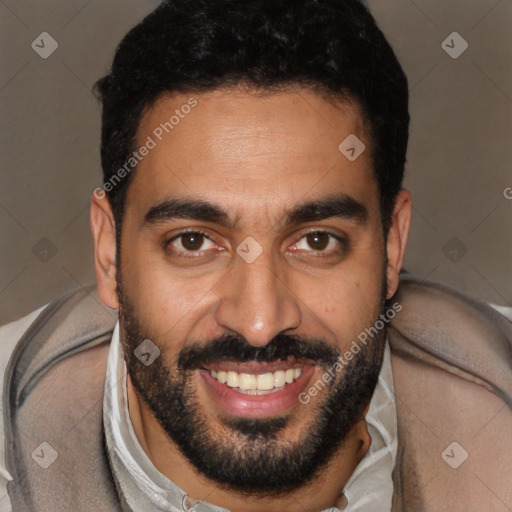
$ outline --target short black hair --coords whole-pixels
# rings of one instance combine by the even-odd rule
[[[270,91],[294,86],[315,88],[330,95],[355,102],[361,110],[371,143],[371,155],[380,195],[380,211],[385,233],[389,226],[395,198],[402,185],[408,139],[409,124],[407,79],[392,49],[364,4],[357,0],[166,0],[128,33],[117,48],[110,74],[99,80],[95,86],[103,103],[101,157],[105,183],[109,182],[135,150],[135,139],[142,114],[165,92],[187,93],[207,91],[234,85],[243,85]],[[119,242],[127,188],[134,173],[130,174],[106,192],[112,208]]]

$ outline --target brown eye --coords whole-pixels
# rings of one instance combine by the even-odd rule
[[[303,235],[299,241],[293,246],[292,250],[304,252],[313,255],[332,255],[343,252],[347,247],[347,243],[338,236],[330,232],[318,230],[320,231],[312,231]]]
[[[190,232],[192,233],[187,233],[181,236],[181,242],[184,249],[190,251],[195,251],[200,250],[204,242],[205,236],[201,233]]]
[[[184,232],[174,237],[167,242],[166,247],[177,254],[185,255],[186,253],[203,252],[214,248],[215,246],[214,242],[204,233],[197,231],[192,231],[188,232]]]
[[[325,249],[329,245],[330,239],[330,235],[326,233],[320,232],[314,232],[307,235],[306,240],[311,249],[321,251]]]

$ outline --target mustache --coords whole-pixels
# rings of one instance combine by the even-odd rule
[[[210,364],[224,361],[247,362],[273,362],[291,359],[308,360],[325,367],[334,365],[340,354],[339,350],[328,344],[325,340],[294,335],[278,334],[264,346],[258,347],[251,345],[244,337],[227,334],[205,344],[195,342],[181,350],[178,357],[178,367],[184,370],[195,370]]]

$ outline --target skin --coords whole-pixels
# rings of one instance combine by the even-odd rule
[[[121,264],[124,290],[136,306],[139,319],[167,349],[162,356],[174,362],[181,347],[195,339],[212,339],[227,332],[237,332],[254,346],[262,346],[280,332],[322,337],[344,353],[360,332],[378,317],[384,264],[388,298],[396,291],[408,236],[411,211],[411,195],[404,189],[397,195],[389,234],[385,239],[379,212],[379,193],[370,158],[371,146],[358,108],[352,104],[331,102],[316,92],[305,89],[262,95],[252,91],[232,88],[205,93],[162,96],[144,115],[136,135],[140,146],[149,134],[192,96],[199,104],[140,162],[128,192],[122,232]],[[364,419],[358,422],[318,479],[287,495],[268,497],[251,497],[226,489],[198,473],[174,445],[127,379],[130,416],[139,442],[156,468],[193,497],[239,512],[291,510],[314,512],[336,505],[337,496],[370,445],[371,439]],[[92,196],[91,225],[95,243],[95,264],[100,296],[106,305],[117,310],[115,224],[108,200]],[[365,222],[335,217],[288,226],[283,223],[286,212],[303,201],[318,201],[330,194],[344,194],[363,204],[369,214]],[[234,226],[189,219],[172,219],[144,226],[143,219],[150,208],[169,198],[204,199],[218,204],[227,211]],[[164,242],[188,228],[200,230],[209,237],[203,251],[186,258],[180,240],[173,242],[174,253],[163,250]],[[280,439],[291,441],[299,439],[318,400],[325,399],[320,392],[309,404],[293,407],[291,424],[280,432]],[[218,407],[212,403],[199,376],[193,381],[202,407],[209,416],[212,430],[229,439],[230,434],[218,420]],[[324,257],[308,244],[307,233],[320,229],[347,238],[350,249],[346,250],[332,238],[324,251],[331,254]],[[366,146],[366,150],[352,163],[337,148],[349,134],[355,134]],[[245,262],[235,250],[249,236],[256,240],[264,252],[252,263]],[[316,367],[311,383],[322,374]]]

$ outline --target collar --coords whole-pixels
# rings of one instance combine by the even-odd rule
[[[226,509],[191,498],[179,487],[157,470],[142,448],[135,434],[127,406],[126,368],[119,336],[119,322],[117,322],[113,332],[108,358],[103,405],[103,416],[107,453],[121,500],[131,510],[179,512],[231,512]],[[387,339],[383,363],[378,382],[366,418],[372,441],[370,448],[358,465],[345,486],[344,494],[348,502],[344,512],[370,512],[375,510],[390,511],[393,493],[392,472],[395,464],[397,448],[397,418],[389,344]],[[342,509],[334,507],[321,512],[338,512]]]

